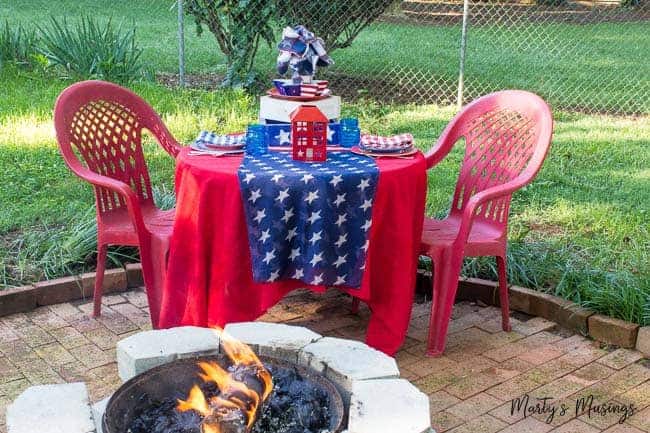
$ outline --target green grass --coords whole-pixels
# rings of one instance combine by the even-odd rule
[[[552,150],[536,182],[514,195],[510,228],[510,278],[513,283],[546,290],[588,305],[606,314],[650,325],[650,151],[650,119],[556,113],[556,127]],[[93,268],[94,234],[92,190],[68,171],[58,153],[50,114],[57,94],[70,83],[59,79],[56,71],[24,70],[6,66],[0,73],[0,217],[0,288]],[[92,11],[96,16],[136,22],[139,41],[147,68],[170,73],[176,69],[175,16],[164,1],[110,2],[98,9],[91,0],[27,1],[17,5],[0,3],[0,21],[21,22],[28,26],[52,14],[72,18]],[[240,92],[167,89],[155,83],[143,82],[130,86],[152,104],[178,139],[188,143],[201,128],[227,132],[240,130],[257,118],[256,98]],[[369,74],[402,63],[452,81],[456,73],[457,27],[404,29],[380,23],[362,35],[358,42],[371,50],[355,68]],[[549,63],[545,72],[534,67],[553,58],[542,50],[537,59],[523,53],[513,54],[513,74],[493,60],[495,50],[517,49],[488,39],[493,29],[472,29],[470,51],[485,47],[479,64],[468,65],[468,73],[487,86],[496,86],[504,78],[513,87],[555,86],[554,81],[539,79],[544,74],[565,79],[567,88],[585,82],[583,59],[556,65]],[[384,105],[364,100],[344,105],[344,114],[359,116],[363,129],[379,133],[413,132],[421,149],[430,147],[454,113],[454,108],[431,105]],[[649,37],[634,25],[624,24],[625,31],[616,36],[617,25],[601,25],[597,44],[607,61],[593,68],[610,68],[626,80],[608,80],[609,86],[584,97],[618,105],[629,86],[628,77],[635,70],[642,85],[649,75],[647,62],[640,61]],[[430,172],[427,214],[443,217],[447,209],[463,150],[456,148],[445,161]],[[156,144],[146,142],[147,159],[159,201],[171,202],[174,162]],[[188,69],[193,72],[224,72],[210,34],[200,38],[188,31]],[[438,53],[431,59],[400,54],[398,42],[407,42],[420,37],[423,49]],[[493,262],[483,259],[467,261],[467,275],[494,277]],[[336,53],[337,66],[345,71],[362,52],[356,43],[349,51]],[[614,49],[605,42],[617,37],[630,43],[615,58]],[[132,250],[113,250],[114,261],[127,259]],[[562,25],[553,31],[575,36],[576,30]],[[387,63],[384,53],[393,51],[396,60]],[[573,98],[567,102],[578,107],[583,101]]]

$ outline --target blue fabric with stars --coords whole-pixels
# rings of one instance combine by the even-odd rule
[[[369,243],[373,201],[380,172],[373,159],[347,152],[329,152],[325,163],[306,163],[293,160],[290,154],[283,152],[271,152],[260,156],[246,155],[238,171],[239,182],[246,215],[254,281],[269,282],[285,279],[298,279],[308,284],[334,286],[360,287]]]

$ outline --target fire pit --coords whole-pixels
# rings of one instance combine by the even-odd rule
[[[36,386],[27,389],[7,409],[7,433],[32,433],[35,424],[51,426],[51,431],[66,433],[243,433],[431,433],[428,398],[408,381],[401,378],[394,359],[360,342],[323,336],[303,327],[254,322],[227,325],[226,332],[246,344],[231,346],[209,329],[190,327],[140,332],[121,340],[117,346],[117,364],[119,374],[124,383],[111,397],[90,406],[85,385],[81,383]]]
[[[335,386],[328,380],[312,371],[285,361],[267,357],[260,358],[273,381],[273,389],[264,403],[257,408],[250,404],[255,399],[248,396],[244,387],[256,395],[263,394],[264,386],[246,366],[236,365],[224,355],[208,357],[183,359],[146,371],[123,384],[109,400],[103,419],[103,429],[105,433],[237,433],[245,432],[260,433],[335,433],[341,431],[343,419],[343,401]],[[196,386],[198,375],[207,376],[211,365],[223,366],[235,376],[241,378],[240,386],[230,386],[230,401],[222,397],[229,392],[221,392],[212,380]],[[244,403],[243,407],[228,403],[233,400]],[[213,424],[206,423],[206,419],[217,422]],[[203,398],[196,392],[197,386]]]

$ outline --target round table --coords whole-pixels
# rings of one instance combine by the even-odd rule
[[[228,323],[255,320],[292,290],[305,287],[322,293],[327,287],[307,285],[301,281],[288,279],[265,284],[253,281],[247,226],[238,175],[243,156],[214,157],[188,155],[190,148],[184,148],[177,157],[176,180],[177,207],[173,233],[171,238],[167,274],[161,309],[159,328],[190,325],[199,326],[224,326]],[[390,355],[397,351],[405,337],[411,313],[426,194],[426,169],[424,157],[419,153],[411,159],[378,158],[379,179],[374,199],[366,265],[360,287],[354,288],[337,287],[367,303],[372,312],[365,340],[369,345]]]

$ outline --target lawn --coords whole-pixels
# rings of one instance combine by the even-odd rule
[[[589,305],[605,313],[640,323],[650,323],[650,151],[650,119],[573,114],[555,111],[556,127],[551,153],[536,182],[514,196],[510,229],[511,280],[518,284],[543,289]],[[10,286],[92,268],[94,207],[91,189],[69,173],[58,154],[50,115],[56,95],[69,83],[55,72],[27,71],[6,65],[0,72],[0,166],[2,186],[0,194],[0,285]],[[98,10],[90,8],[98,1],[28,1],[15,5],[0,4],[0,18],[22,23],[45,22],[48,14],[74,16],[85,11],[138,23],[138,38],[149,66],[156,71],[173,72],[176,64],[175,53],[174,14],[159,2],[110,2]],[[130,86],[153,105],[178,139],[188,143],[201,128],[227,132],[240,130],[256,119],[257,98],[238,91],[173,90],[152,82],[139,82]],[[430,147],[454,113],[454,108],[434,105],[384,105],[364,100],[345,104],[344,114],[358,116],[364,130],[379,133],[413,132],[421,149]],[[427,214],[442,216],[447,209],[463,149],[455,149],[451,156],[430,172]],[[147,158],[159,201],[173,201],[173,161],[153,143],[146,143]],[[210,35],[199,38],[190,33],[188,37],[188,68],[194,72],[223,72]],[[454,57],[454,28],[429,28],[432,49],[440,49],[441,59]],[[385,34],[393,27],[382,23],[361,36],[375,41],[372,46],[390,42],[395,33]],[[486,259],[467,262],[465,274],[492,277],[492,263]],[[640,53],[634,44],[626,54],[632,57],[620,64],[650,77],[647,62],[635,62]],[[496,85],[507,73],[496,67],[472,70],[485,83]],[[604,89],[596,96],[615,102],[615,95],[624,94],[626,84],[613,79],[610,90]],[[368,61],[357,65],[370,71],[386,63],[377,50]],[[453,77],[455,73],[450,61],[438,60],[433,70]],[[355,48],[335,55],[342,69],[355,57]],[[538,84],[533,67],[530,80],[508,83],[518,87],[531,88]],[[405,58],[413,68],[427,68],[426,60]],[[495,48],[486,42],[485,65],[489,63],[488,51]],[[573,64],[555,65],[571,72]],[[581,76],[568,74],[566,79],[579,81]],[[114,259],[131,251],[114,251]],[[638,29],[639,42],[649,37]],[[625,35],[637,32],[626,27]],[[409,31],[398,36],[408,39]]]

